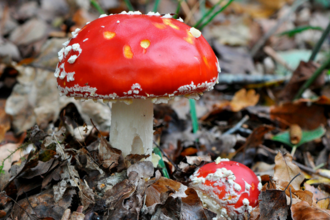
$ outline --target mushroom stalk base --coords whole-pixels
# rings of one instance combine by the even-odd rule
[[[110,134],[110,142],[112,146],[116,148],[121,150],[124,157],[130,154],[142,154],[151,156],[152,152],[153,138],[153,104],[150,99],[142,100],[144,99],[134,99],[132,104],[128,105],[122,102],[117,102],[112,105],[112,110]]]

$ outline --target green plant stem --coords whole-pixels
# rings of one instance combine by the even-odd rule
[[[106,13],[95,0],[90,0],[91,5],[100,13],[98,14],[105,14]]]
[[[153,12],[157,12],[158,11],[158,7],[160,2],[160,0],[156,0],[154,5]]]
[[[134,11],[134,9],[130,1],[131,0],[124,0],[125,3],[129,11]]]
[[[330,57],[327,58],[327,59],[315,72],[303,85],[298,92],[294,98],[294,100],[299,99],[305,90],[320,76],[324,70],[330,63]]]
[[[192,124],[193,129],[193,133],[197,133],[198,129],[198,120],[196,112],[196,104],[194,99],[189,99],[190,109]]]
[[[204,19],[210,15],[218,5],[222,3],[222,0],[220,2],[215,5],[205,14],[203,14],[202,18],[198,20],[196,24],[194,26],[196,29],[204,20]]]
[[[231,1],[228,1],[226,5],[225,5],[211,16],[206,22],[201,25],[198,29],[202,30],[205,26],[209,24],[216,16],[227,8],[234,0],[229,0]]]
[[[314,168],[312,169],[317,170],[321,168],[327,164],[324,163],[323,163],[319,164],[319,165],[314,167]]]
[[[172,17],[176,19],[177,19],[181,8],[181,1],[183,0],[179,0],[177,6],[175,13],[176,14]]]
[[[330,21],[327,27],[324,31],[321,37],[313,49],[312,53],[309,59],[309,61],[314,61],[315,59],[317,54],[321,48],[322,45],[327,36],[329,35],[330,31]]]
[[[292,158],[293,157],[296,151],[297,147],[296,145],[294,146],[293,147],[291,153]]]

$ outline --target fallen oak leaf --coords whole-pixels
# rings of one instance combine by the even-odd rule
[[[256,105],[258,103],[259,99],[259,94],[256,94],[255,90],[252,89],[247,91],[244,89],[242,89],[235,93],[234,97],[230,103],[230,108],[233,112],[237,112],[247,107]]]
[[[301,184],[304,180],[304,176],[300,174],[297,178],[293,179],[297,174],[301,173],[299,167],[292,162],[292,156],[289,154],[284,154],[284,155],[280,152],[276,155],[275,160],[274,175],[274,179],[278,185],[282,185],[280,186],[285,187],[287,186],[286,182],[291,182],[291,184],[295,190],[299,190]]]
[[[307,220],[326,220],[330,219],[330,210],[323,210],[317,207],[310,206],[307,202],[303,201],[300,202],[295,204],[291,206],[291,210],[292,216],[291,216],[293,220],[302,220],[300,219]]]
[[[256,94],[254,89],[253,91],[253,89],[246,91],[244,88],[235,93],[235,94],[232,100],[230,101],[226,101],[219,104],[215,104],[212,111],[201,117],[201,120],[205,121],[206,120],[211,116],[216,115],[221,112],[225,110],[228,110],[234,112],[238,112],[247,107],[256,105],[258,103],[259,99],[259,94]]]

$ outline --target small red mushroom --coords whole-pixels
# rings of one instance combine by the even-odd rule
[[[139,12],[124,12],[114,15],[102,15],[82,28],[72,32],[72,39],[63,44],[64,48],[58,53],[59,61],[54,75],[57,79],[59,89],[61,94],[79,99],[101,99],[105,102],[113,101],[110,134],[110,144],[122,151],[124,157],[129,154],[140,154],[151,155],[153,143],[153,104],[165,102],[174,97],[182,95],[191,98],[198,98],[202,92],[212,90],[220,71],[219,63],[212,49],[200,31],[183,23],[181,19],[173,19],[169,13],[163,16],[158,13],[149,13],[144,15]]]
[[[254,207],[256,207],[258,203],[258,199],[262,186],[259,176],[258,178],[253,171],[246,166],[237,162],[218,158],[216,161],[205,165],[198,169],[190,178],[191,182],[190,186],[196,190],[205,208],[206,208],[220,216],[229,219],[239,220],[244,219],[244,213],[246,212],[250,213]]]

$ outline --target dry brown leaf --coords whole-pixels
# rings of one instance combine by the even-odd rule
[[[244,89],[242,89],[235,93],[234,97],[230,103],[231,110],[235,112],[237,112],[241,110],[246,107],[253,106],[257,104],[259,100],[259,94],[256,94],[255,90],[251,90],[253,89],[247,91]]]
[[[306,183],[305,182],[304,186],[306,190],[308,190],[313,193],[313,200],[314,204],[316,204],[319,208],[323,209],[327,209],[329,207],[330,203],[329,194],[328,194],[325,192]]]
[[[261,5],[265,8],[269,8],[277,10],[282,8],[288,1],[289,0],[271,0],[273,1],[265,0],[258,0]]]
[[[284,128],[292,124],[298,124],[302,129],[311,130],[318,128],[322,124],[324,125],[328,122],[324,114],[324,106],[314,104],[310,105],[310,103],[300,101],[293,103],[286,103],[282,105],[278,106],[272,106],[270,109],[270,119],[280,122],[280,126]]]
[[[286,196],[283,190],[267,190],[266,191],[262,191],[259,197],[260,219],[275,220],[286,220],[287,218],[288,212],[288,208],[286,200]]]
[[[10,128],[10,120],[9,115],[7,115],[4,109],[5,109],[5,106],[6,100],[0,100],[0,143],[4,140],[5,136],[5,134]]]
[[[163,197],[165,197],[169,195],[169,193],[174,193],[182,191],[183,189],[187,189],[187,187],[186,187],[180,183],[173,180],[162,177],[158,180],[158,181],[151,185],[146,191],[146,206],[149,207],[153,205],[154,204],[159,203],[159,204],[163,202]]]
[[[98,147],[98,151],[100,159],[102,163],[102,166],[107,169],[111,169],[117,166],[119,163],[120,158],[122,157],[121,152],[121,151],[117,149],[112,147],[105,139],[102,135],[100,139],[101,141]]]
[[[192,188],[188,188],[185,192],[187,195],[187,197],[183,198],[182,199],[182,206],[181,215],[182,219],[199,220],[206,220],[207,218],[205,214],[203,209],[203,205],[196,191]]]
[[[308,204],[307,202],[303,201],[292,205],[291,209],[292,217],[293,220],[326,220],[330,219],[330,211],[328,210],[323,210],[317,207],[313,207]]]
[[[264,137],[264,135],[270,131],[271,131],[275,128],[272,126],[267,125],[263,125],[254,129],[253,131],[249,136],[247,140],[244,145],[246,147],[257,147],[261,144],[262,144]]]
[[[225,110],[229,110],[234,112],[238,112],[247,107],[256,105],[258,103],[259,99],[259,94],[256,94],[254,90],[253,89],[246,91],[244,88],[235,93],[235,94],[232,100],[233,101],[226,101],[222,102],[219,104],[215,104],[212,111],[208,113],[201,117],[201,120],[206,120],[211,116],[216,115]]]
[[[299,65],[293,73],[291,78],[289,82],[284,88],[279,95],[279,99],[282,101],[290,101],[294,99],[294,97],[301,87],[305,82],[307,80],[311,77],[318,67],[314,62],[307,62],[301,61]],[[312,85],[313,88],[322,86],[324,83],[324,75],[321,74],[314,82]]]
[[[292,162],[292,157],[289,153],[284,155],[280,152],[276,155],[275,159],[274,178],[274,179],[278,185],[282,185],[280,186],[285,187],[287,186],[287,182],[290,182],[297,174],[301,173],[299,167]],[[291,186],[296,190],[299,190],[301,184],[304,180],[304,176],[303,175],[299,175],[291,182]]]

